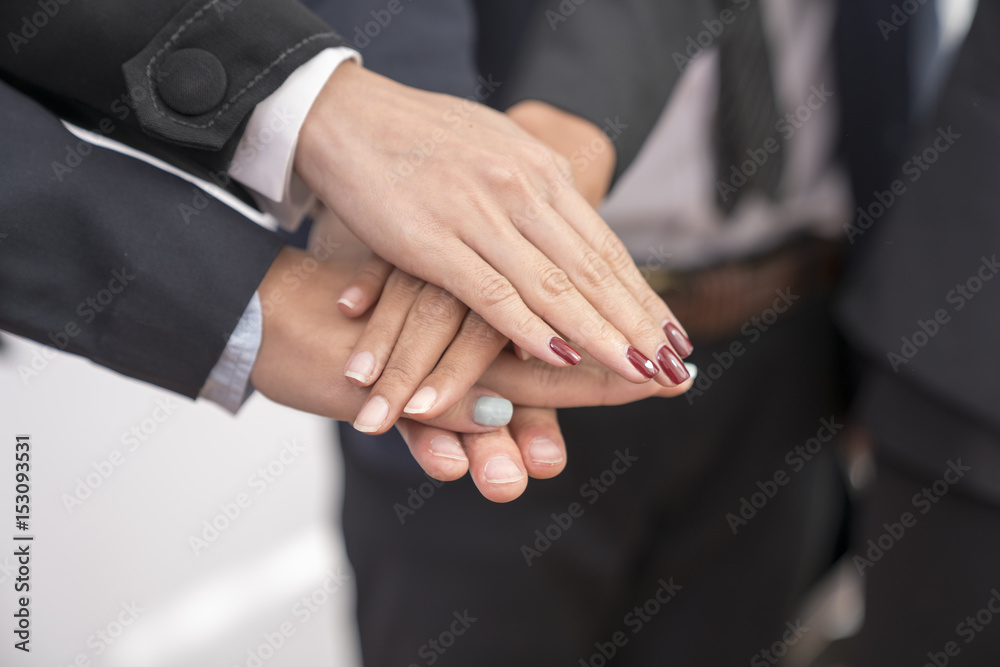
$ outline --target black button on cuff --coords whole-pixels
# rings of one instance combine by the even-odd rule
[[[196,116],[204,114],[214,109],[221,103],[227,88],[227,78],[225,69],[217,57],[205,50],[194,48],[189,48],[176,51],[168,55],[159,66],[157,74],[157,87],[160,97],[168,108],[178,113],[189,116]]]

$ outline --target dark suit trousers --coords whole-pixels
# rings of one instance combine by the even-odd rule
[[[863,514],[862,530],[852,553],[859,568],[863,569],[866,586],[866,611],[864,627],[851,644],[854,667],[894,665],[960,665],[964,667],[995,667],[1000,661],[1000,513],[996,505],[970,491],[967,478],[946,487],[940,483],[949,467],[947,459],[975,469],[976,462],[968,458],[943,455],[940,474],[928,475],[894,457],[879,457],[877,479]],[[899,526],[904,512],[914,517],[901,533]]]
[[[559,416],[570,454],[566,471],[554,480],[531,480],[524,496],[503,506],[485,501],[468,478],[436,487],[414,465],[386,466],[386,456],[407,456],[400,440],[344,438],[346,489],[343,517],[348,552],[356,572],[362,649],[367,667],[422,665],[745,665],[757,652],[781,639],[788,622],[795,623],[795,599],[829,560],[839,523],[842,492],[830,442],[812,441],[814,453],[796,454],[829,422],[839,423],[837,398],[831,388],[835,362],[833,335],[825,299],[797,304],[754,342],[739,334],[746,352],[727,361],[730,340],[698,346],[692,358],[711,385],[692,399],[652,399],[622,407],[563,410]]]

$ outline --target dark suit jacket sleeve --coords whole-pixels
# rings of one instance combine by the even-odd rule
[[[191,397],[198,394],[259,283],[280,248],[280,239],[182,180],[130,158],[79,142],[56,118],[32,100],[0,82],[0,250],[0,328],[91,359],[104,366]],[[53,168],[72,148],[81,158],[69,172]],[[185,222],[181,205],[200,212]]]
[[[582,4],[558,0],[535,1],[532,17],[527,21],[518,59],[508,79],[499,89],[500,105],[507,107],[524,100],[540,100],[580,116],[605,129],[616,145],[618,160],[615,176],[619,176],[634,158],[659,117],[682,71],[672,58],[675,52],[683,53],[687,35],[697,35],[701,20],[712,15],[698,2],[675,2],[664,0],[589,0]],[[489,31],[496,9],[480,9],[482,29]]]
[[[137,135],[186,149],[187,158],[219,172],[228,165],[243,126],[256,104],[273,92],[293,71],[323,49],[344,43],[326,24],[295,0],[7,0],[0,4],[0,26],[7,42],[0,51],[0,76],[26,90],[65,117],[95,128],[103,118],[115,122],[117,139],[135,145]]]

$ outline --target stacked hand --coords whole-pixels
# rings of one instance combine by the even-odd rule
[[[646,285],[620,242],[593,210],[607,189],[614,166],[614,150],[596,126],[541,103],[521,103],[504,116],[470,102],[410,89],[353,66],[344,66],[333,77],[304,125],[295,168],[345,225],[377,254],[357,267],[329,262],[296,290],[289,290],[282,277],[310,258],[298,251],[284,250],[261,285],[261,298],[284,306],[268,314],[253,381],[258,389],[279,402],[353,423],[361,432],[381,433],[396,425],[418,463],[437,480],[457,479],[469,471],[485,498],[509,501],[524,491],[528,476],[547,479],[565,467],[566,452],[553,407],[620,404],[652,396],[674,396],[689,388],[691,375],[680,360],[691,347],[666,305]],[[398,119],[374,131],[344,100],[353,90]],[[577,147],[605,142],[596,160],[569,162],[537,139],[570,156]]]
[[[567,339],[624,378],[639,383],[655,378],[662,386],[673,386],[688,379],[676,349],[681,329],[666,305],[646,284],[623,245],[574,186],[570,163],[505,115],[468,101],[406,87],[352,64],[344,64],[332,76],[303,124],[295,168],[306,182],[366,246],[400,270],[445,289],[528,354],[559,367],[577,364],[582,357]],[[546,124],[523,123],[533,131],[545,132]]]
[[[691,382],[667,388],[654,383],[635,384],[622,379],[608,369],[588,360],[573,368],[557,368],[536,359],[524,362],[509,351],[502,351],[476,382],[477,367],[458,365],[455,382],[472,388],[461,396],[451,392],[431,410],[399,420],[396,424],[406,439],[414,457],[429,475],[442,480],[458,479],[468,470],[484,496],[497,502],[515,499],[526,487],[527,476],[543,478],[559,474],[565,462],[565,449],[553,411],[538,408],[620,404],[653,396],[676,396],[688,388]],[[306,251],[283,249],[259,288],[262,301],[274,305],[265,316],[261,346],[251,379],[256,388],[271,399],[293,407],[340,420],[355,421],[372,391],[344,375],[344,369],[370,318],[347,318],[336,305],[356,266],[326,261],[293,288],[282,277],[295,274],[300,264],[314,261]],[[509,425],[500,429],[475,423],[476,402],[483,397],[502,397],[516,403]],[[393,379],[384,377],[379,381],[392,392],[398,391]],[[391,427],[388,421],[380,430]]]

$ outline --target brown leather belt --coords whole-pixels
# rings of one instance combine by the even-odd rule
[[[739,333],[744,324],[776,307],[780,312],[791,297],[806,298],[830,293],[841,272],[842,247],[836,243],[809,238],[788,243],[773,251],[746,259],[728,262],[689,272],[661,270],[644,272],[650,285],[662,296],[696,345],[734,337]]]

